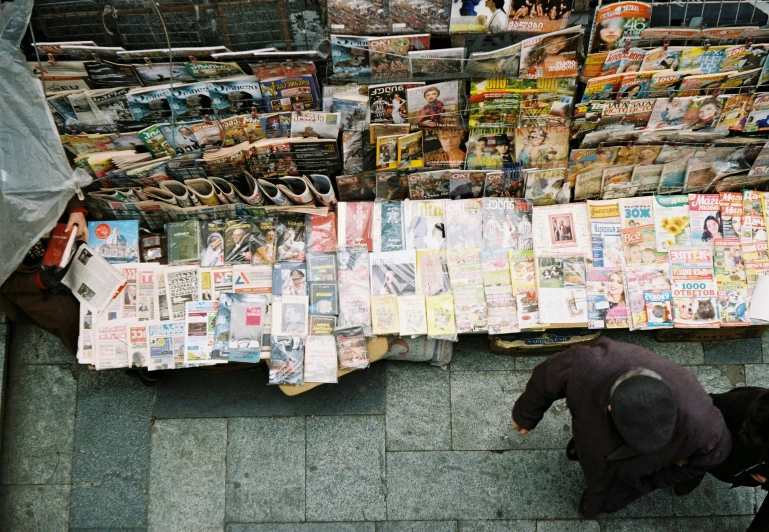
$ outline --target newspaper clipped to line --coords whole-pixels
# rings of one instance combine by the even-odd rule
[[[69,288],[80,303],[95,315],[101,314],[115,297],[122,291],[127,281],[116,269],[103,258],[85,244],[82,244],[78,249],[67,273],[61,282]]]

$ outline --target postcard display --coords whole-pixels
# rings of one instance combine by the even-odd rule
[[[83,310],[79,360],[100,369],[141,365],[154,370],[269,359],[271,384],[335,383],[338,371],[368,367],[367,338],[425,337],[437,347],[469,333],[494,335],[561,327],[650,329],[751,326],[750,303],[759,275],[769,272],[766,219],[769,148],[763,134],[769,126],[769,31],[758,28],[767,20],[703,28],[659,26],[652,4],[630,1],[598,5],[590,31],[568,25],[572,2],[427,2],[390,0],[389,10],[369,1],[328,0],[329,57],[313,52],[201,50],[125,51],[79,43],[96,62],[60,61],[45,63],[48,102],[68,156],[97,180],[86,192],[90,215],[112,239],[92,244],[128,281],[123,293],[99,316]],[[511,33],[517,43],[491,52],[434,47],[436,35],[448,34]],[[37,49],[52,56],[70,56],[74,45],[41,42]],[[332,74],[320,84],[318,63],[328,60]],[[76,80],[64,86],[53,73]]]

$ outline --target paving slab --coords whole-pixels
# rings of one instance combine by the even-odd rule
[[[181,420],[157,420],[152,428],[150,479],[148,520],[150,531],[222,530],[224,526],[226,445],[227,439],[227,419],[185,419]]]
[[[745,364],[745,382],[746,386],[752,386],[769,388],[769,365],[765,364]]]
[[[14,485],[0,487],[0,529],[8,532],[27,531],[66,532],[68,529],[70,493],[69,486],[63,485]]]
[[[268,371],[263,365],[253,370],[226,372],[191,370],[171,372],[155,387],[156,395],[154,414],[157,418],[253,417],[360,414],[383,414],[385,409],[385,384],[386,364],[378,363],[365,370],[355,372],[342,378],[338,384],[323,385],[295,397],[289,397],[282,393],[277,386],[267,386]]]
[[[763,360],[764,363],[769,363],[769,334],[764,334],[760,337],[761,341]]]
[[[304,521],[305,514],[305,418],[235,418],[229,420],[228,427],[226,503],[226,521],[240,523],[263,522],[281,522]]]
[[[3,413],[3,408],[4,404],[3,400],[5,396],[5,384],[7,372],[6,372],[8,340],[7,333],[8,326],[6,325],[4,315],[0,312],[0,455],[2,451]]]
[[[723,393],[736,387],[745,385],[744,365],[706,365],[704,366],[689,366],[688,368],[696,377],[707,393]]]
[[[80,483],[72,486],[71,497],[70,525],[72,529],[102,530],[122,530],[138,528],[146,530],[148,506],[148,486],[116,477],[105,479],[97,483]]]
[[[617,518],[624,517],[628,518],[641,517],[661,517],[673,515],[673,496],[669,490],[656,490],[651,493],[643,496],[622,509],[610,515]]]
[[[459,342],[454,345],[452,359],[450,366],[451,371],[472,371],[511,370],[515,370],[515,357],[503,354],[492,353],[489,348],[488,336],[484,335],[469,335],[460,338]]]
[[[545,361],[549,358],[549,355],[544,355],[540,356],[515,356],[515,369],[519,371],[532,371],[536,366]]]
[[[66,349],[61,340],[49,332],[42,329],[31,323],[13,323],[10,347],[10,352],[16,362],[25,365],[70,364],[77,364],[76,356]]]
[[[752,516],[719,517],[713,516],[711,517],[689,518],[671,518],[603,519],[599,520],[602,526],[602,532],[744,532],[752,521]]]
[[[228,524],[226,528],[226,532],[375,532],[375,524],[372,522],[358,522],[352,523],[328,522],[326,523],[303,523],[281,524]]]
[[[451,446],[451,407],[450,372],[430,365],[389,361],[387,365],[386,436],[386,447],[388,451],[425,450],[449,450]]]
[[[80,372],[78,383],[78,395],[73,466],[73,491],[70,523],[73,528],[126,528],[146,526],[150,455],[150,430],[153,396],[152,388],[143,385],[139,380],[120,371],[98,372],[85,370]],[[114,500],[120,500],[122,504],[116,505]]]
[[[687,495],[673,498],[673,514],[680,516],[731,515],[745,515],[754,513],[755,503],[755,489],[743,487],[737,488],[731,488],[729,484],[721,482],[711,475],[706,475],[701,484],[691,493]]]
[[[405,452],[387,453],[388,520],[425,520],[458,519],[466,520],[576,518],[579,497],[584,488],[578,465],[567,460],[563,451],[530,450],[524,451],[492,452],[470,451]],[[452,486],[457,489],[445,489]]]
[[[703,344],[705,359],[705,364],[754,364],[763,362],[761,338],[752,338],[750,339],[732,340],[713,342],[707,342]]]
[[[597,521],[591,520],[541,520],[536,523],[537,528],[537,532],[600,532],[600,527]]]
[[[458,525],[456,521],[389,521],[376,523],[376,532],[458,532]]]
[[[10,373],[6,398],[3,452],[0,458],[0,478],[3,484],[69,484],[71,480],[74,424],[77,383],[68,367],[51,365],[31,366],[19,366],[14,364]]]
[[[515,521],[489,520],[482,521],[459,521],[459,532],[536,532],[536,521],[517,520]]]
[[[315,417],[307,419],[306,517],[308,521],[380,521],[386,519],[385,444],[385,416],[338,416],[334,417]]]
[[[571,417],[564,401],[557,401],[548,411],[536,429],[525,436],[518,435],[512,427],[512,407],[525,388],[530,376],[529,372],[492,371],[488,372],[452,372],[451,377],[452,441],[454,450],[560,449],[564,450],[571,436]]]
[[[659,342],[655,339],[653,331],[608,330],[601,333],[601,334],[614,340],[635,344],[652,351],[681,365],[700,365],[705,363],[705,357],[702,343],[696,342]]]

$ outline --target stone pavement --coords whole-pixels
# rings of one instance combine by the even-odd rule
[[[484,337],[463,338],[448,369],[421,364],[384,362],[296,398],[285,397],[275,387],[267,387],[265,369],[238,372],[174,371],[153,389],[122,372],[97,373],[77,365],[56,339],[31,325],[11,326],[0,478],[0,531],[121,530],[264,532],[521,532],[745,531],[763,494],[750,488],[734,489],[708,478],[691,496],[677,497],[661,490],[622,511],[595,521],[577,520],[577,502],[584,485],[577,465],[566,460],[563,450],[570,436],[570,419],[563,403],[550,410],[541,425],[524,439],[512,431],[509,410],[541,357],[510,357],[488,353]],[[613,337],[645,345],[692,369],[708,391],[724,391],[743,384],[769,386],[769,338],[707,344],[657,344],[645,333],[611,333]]]

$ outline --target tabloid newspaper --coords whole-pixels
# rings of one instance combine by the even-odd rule
[[[212,301],[198,301],[187,303],[185,321],[186,330],[184,350],[184,364],[205,364],[209,362],[213,345],[216,314],[218,310],[218,302]]]
[[[166,287],[166,295],[169,305],[172,321],[183,320],[185,317],[186,303],[200,301],[199,284],[199,268],[195,266],[166,267],[164,274],[164,278]]]
[[[95,315],[101,314],[120,293],[126,284],[126,279],[111,265],[103,258],[85,244],[82,244],[77,250],[67,273],[61,282],[68,287],[81,304]]]

